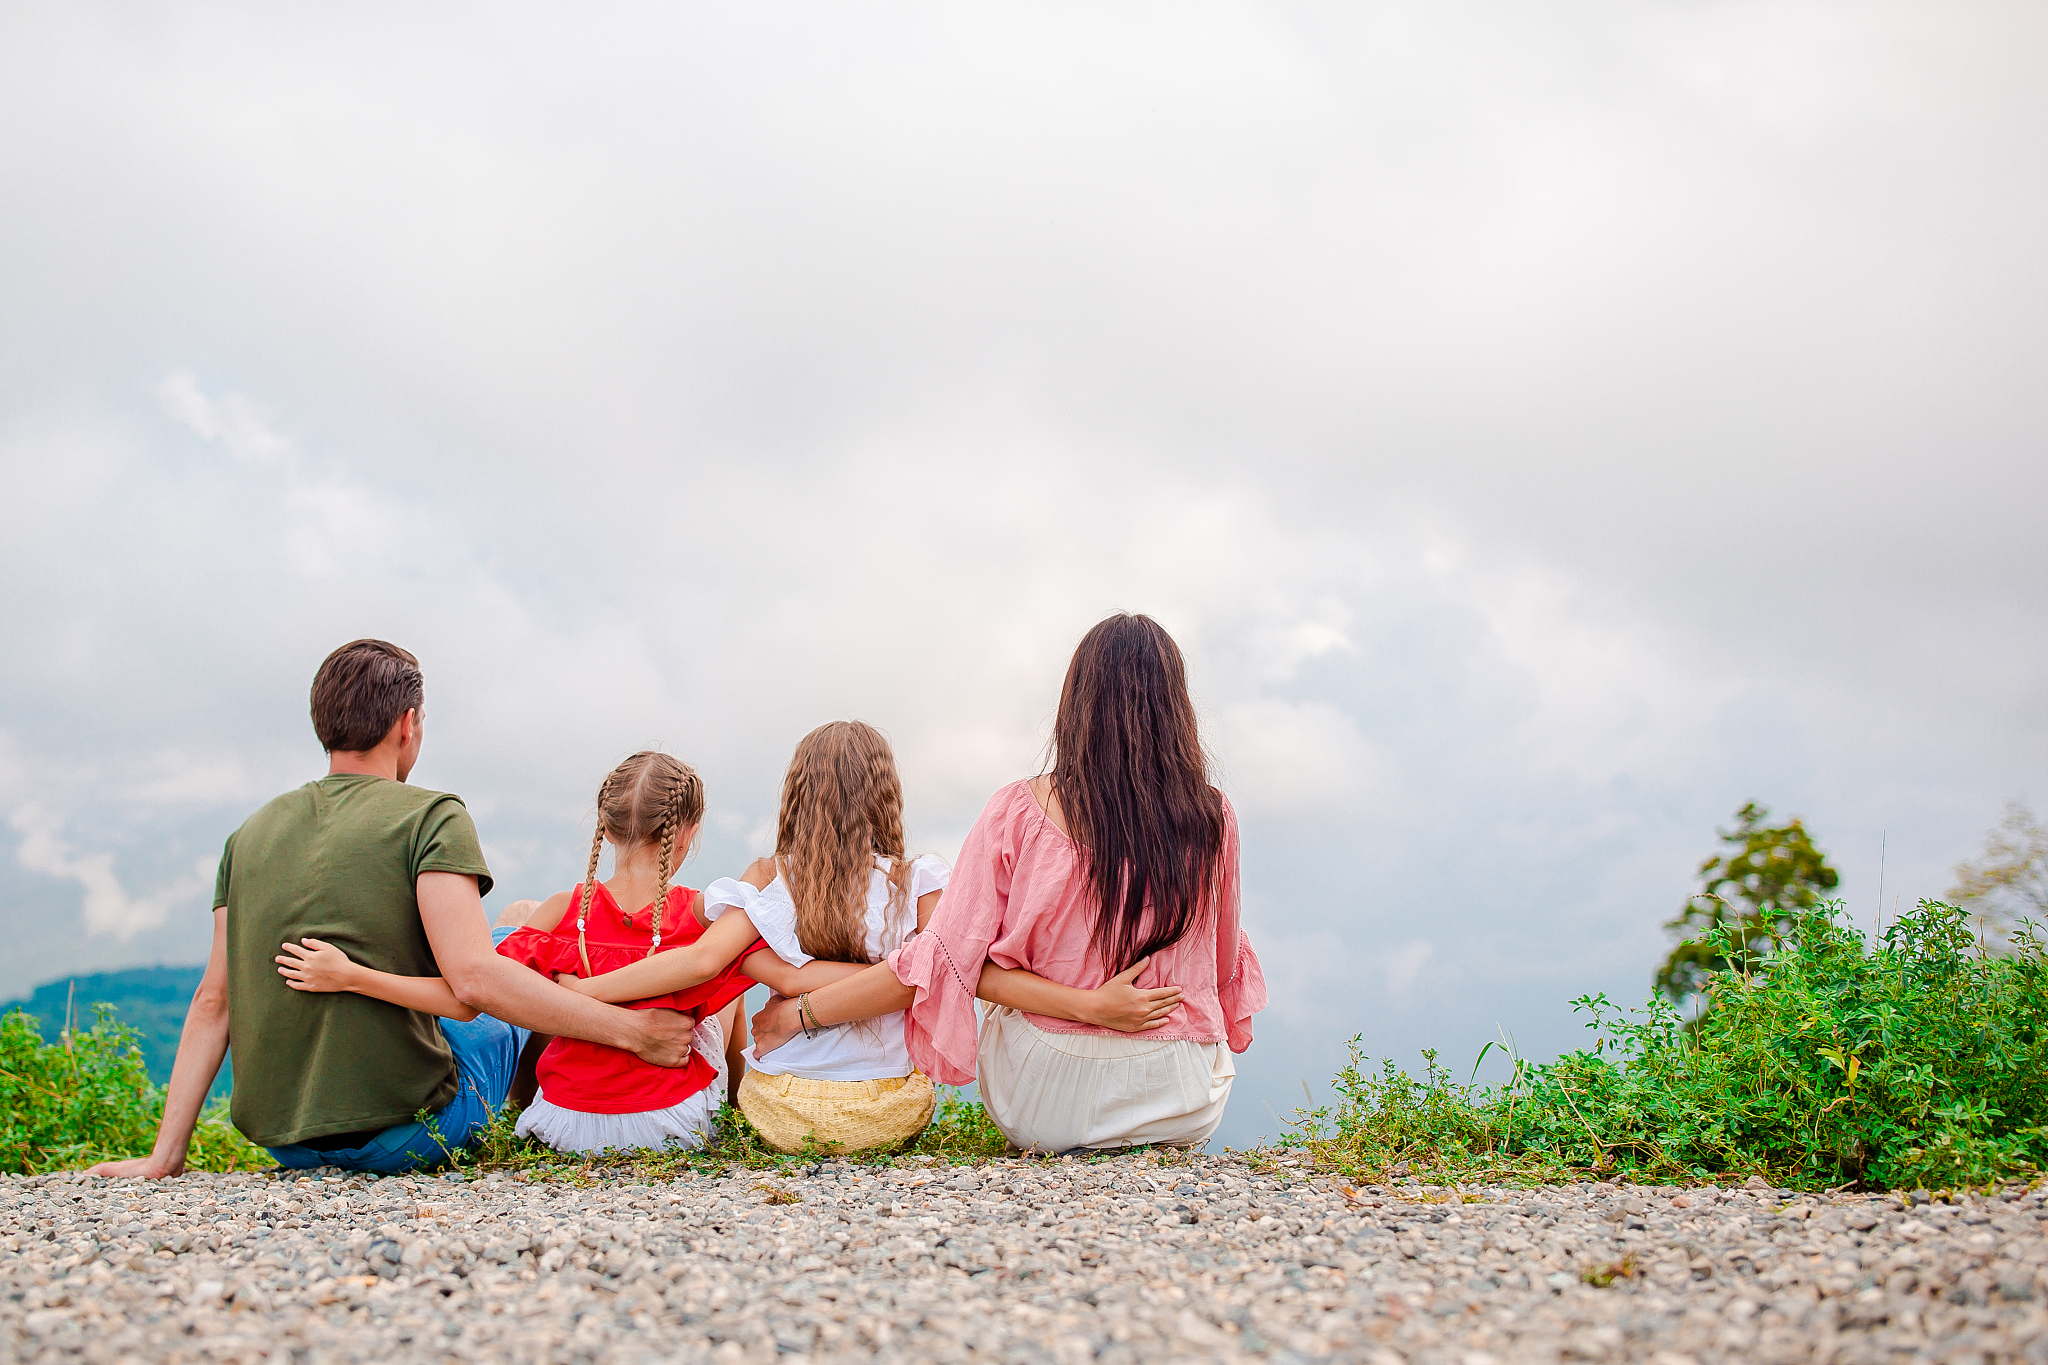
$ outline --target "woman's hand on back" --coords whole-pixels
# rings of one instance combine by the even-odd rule
[[[1091,1017],[1086,1021],[1125,1033],[1149,1031],[1163,1026],[1173,1010],[1181,1004],[1182,992],[1176,987],[1138,988],[1133,984],[1136,976],[1148,965],[1149,958],[1140,961],[1089,993]]]

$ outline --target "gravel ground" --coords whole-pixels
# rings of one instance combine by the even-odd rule
[[[48,1177],[0,1180],[0,1348],[19,1361],[685,1361],[993,1359],[1071,1365],[1212,1358],[1475,1364],[1517,1361],[2048,1361],[2048,1209],[2036,1192],[1921,1206],[1908,1199],[1597,1185],[1480,1191],[1439,1203],[1418,1187],[1363,1188],[1225,1157],[1140,1157],[998,1163],[972,1170],[912,1164],[875,1170],[830,1163],[788,1180],[744,1172],[665,1183],[529,1183],[516,1179],[194,1176],[157,1184]]]

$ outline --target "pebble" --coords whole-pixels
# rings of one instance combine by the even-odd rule
[[[740,1170],[663,1182],[359,1177],[332,1172],[188,1176],[156,1184],[59,1176],[0,1178],[0,1357],[21,1362],[462,1362],[495,1360],[809,1365],[831,1361],[995,1361],[1074,1365],[1190,1360],[1340,1361],[1379,1365],[1505,1365],[1509,1362],[1904,1362],[2048,1364],[2048,1190],[1930,1203],[1923,1194],[1810,1196],[1775,1190],[1583,1185],[1446,1191],[1411,1184],[1359,1187],[1300,1168],[1224,1155],[1137,1154],[1111,1158],[995,1161],[969,1171],[907,1161],[879,1168],[830,1161],[787,1177]]]

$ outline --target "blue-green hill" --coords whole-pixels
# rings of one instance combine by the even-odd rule
[[[55,1040],[66,1026],[67,1014],[81,1028],[92,1024],[95,1004],[111,1005],[120,1022],[138,1030],[140,1049],[152,1080],[160,1084],[168,1080],[190,999],[203,974],[202,965],[173,967],[161,966],[62,978],[38,986],[27,999],[0,1004],[0,1013],[21,1009],[37,1019],[45,1038]],[[213,1094],[225,1094],[231,1086],[231,1065],[224,1065],[213,1086]]]

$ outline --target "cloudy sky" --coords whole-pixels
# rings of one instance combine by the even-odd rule
[[[65,973],[203,957],[213,857],[253,806],[324,769],[305,716],[312,670],[342,640],[385,635],[423,657],[431,707],[420,781],[467,797],[506,896],[548,894],[579,874],[597,780],[627,750],[662,744],[701,768],[713,803],[697,883],[767,849],[780,770],[796,737],[827,718],[867,718],[897,743],[917,847],[950,853],[992,789],[1037,767],[1067,652],[1109,610],[1153,612],[1186,646],[1218,773],[1244,818],[1247,915],[1274,989],[1222,1137],[1247,1142],[1331,1074],[1347,1037],[1407,1062],[1431,1045],[1461,1069],[1503,1027],[1533,1056],[1574,1044],[1573,995],[1641,996],[1716,826],[1748,799],[1806,818],[1860,920],[1942,890],[2009,797],[2047,804],[2048,88],[2037,78],[2048,18],[2035,4],[1561,2],[1557,4],[536,6],[12,6],[0,10],[0,870],[0,997]]]

